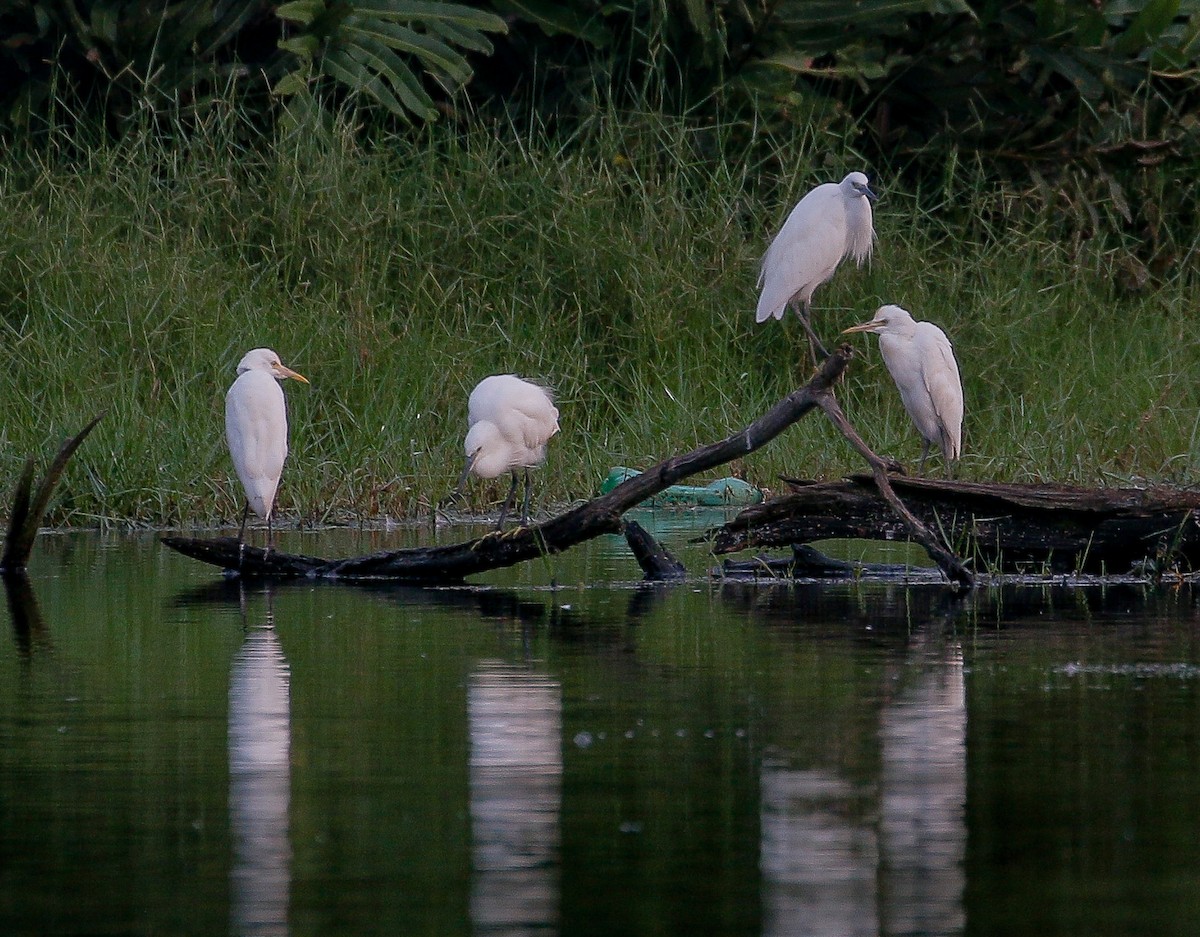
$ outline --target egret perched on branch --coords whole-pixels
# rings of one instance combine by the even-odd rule
[[[761,291],[755,319],[760,323],[771,317],[781,320],[789,303],[795,308],[810,339],[824,357],[825,351],[812,328],[810,320],[811,297],[818,286],[831,279],[842,260],[852,256],[859,266],[869,259],[874,241],[871,201],[876,198],[864,173],[851,171],[840,183],[824,183],[814,188],[797,203],[764,255],[758,282]]]
[[[897,305],[886,305],[879,308],[872,320],[846,329],[843,333],[868,332],[878,334],[882,357],[899,390],[903,404],[924,439],[919,471],[922,471],[931,446],[939,445],[948,472],[951,465],[961,455],[961,428],[964,410],[964,399],[958,368],[949,339],[939,327],[929,322],[914,320],[909,312]]]
[[[237,377],[226,395],[226,437],[235,468],[245,491],[247,500],[239,532],[239,543],[243,542],[246,522],[251,509],[268,523],[268,550],[273,545],[272,513],[275,496],[288,450],[286,409],[284,395],[279,383],[288,378],[308,383],[304,376],[284,366],[275,351],[259,347],[247,353],[237,366]]]
[[[468,404],[468,430],[464,444],[466,463],[450,501],[460,496],[468,476],[472,472],[480,478],[491,479],[511,470],[512,484],[497,523],[497,529],[502,529],[505,518],[514,502],[519,478],[517,469],[524,469],[525,485],[522,524],[528,523],[531,479],[528,468],[545,462],[547,441],[558,431],[558,413],[549,389],[508,374],[485,377],[472,391]]]

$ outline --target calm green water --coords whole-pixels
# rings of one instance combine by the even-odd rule
[[[936,587],[751,585],[710,581],[644,589],[621,541],[606,540],[559,558],[487,577],[487,588],[425,590],[304,584],[244,589],[144,538],[66,535],[39,541],[29,604],[10,606],[10,638],[0,654],[0,934],[561,934],[566,935],[1195,934],[1200,914],[1200,626],[1193,594],[1170,591],[1010,589],[956,601]],[[336,533],[285,537],[283,548],[334,556],[408,544],[411,535]]]

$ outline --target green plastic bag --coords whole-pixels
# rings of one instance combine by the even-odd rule
[[[734,477],[726,477],[714,481],[704,486],[674,485],[642,503],[647,505],[702,506],[741,506],[761,503],[764,499],[762,491],[742,480]],[[627,479],[641,474],[640,470],[619,466],[611,469],[601,486],[601,493],[608,493]]]

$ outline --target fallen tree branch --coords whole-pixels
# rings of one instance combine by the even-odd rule
[[[684,479],[726,463],[761,448],[831,396],[831,390],[842,375],[854,351],[845,344],[829,357],[807,385],[792,392],[749,426],[723,440],[665,460],[618,485],[614,489],[542,524],[497,532],[459,544],[436,547],[404,549],[339,560],[300,557],[239,545],[232,537],[208,540],[174,537],[163,538],[164,545],[193,558],[248,576],[286,578],[302,576],[353,581],[377,579],[428,583],[459,582],[467,576],[513,565],[543,555],[557,553],[600,535],[621,532],[623,513]]]
[[[980,572],[1122,574],[1135,565],[1153,573],[1177,566],[1186,571],[1200,568],[1200,491],[1159,487],[1095,489],[1051,484],[986,483],[891,477],[888,482],[903,494],[906,506],[926,525],[945,532]],[[834,482],[791,481],[794,491],[746,509],[710,536],[717,555],[764,547],[792,546],[827,539],[903,540],[911,532],[884,497],[875,476],[857,475]]]
[[[820,405],[830,419],[843,435],[870,465],[875,483],[881,495],[895,513],[901,518],[911,534],[923,547],[951,581],[969,589],[974,585],[974,576],[963,564],[920,519],[915,516],[896,495],[888,478],[888,465],[866,445],[847,419],[834,395],[824,395],[820,400]]]

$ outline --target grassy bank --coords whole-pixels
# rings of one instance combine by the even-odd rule
[[[531,132],[433,128],[425,136],[362,147],[346,129],[301,130],[267,144],[229,115],[171,148],[139,136],[68,159],[53,147],[0,154],[0,334],[6,366],[0,373],[0,478],[12,479],[26,454],[45,451],[103,407],[109,413],[80,452],[54,513],[57,522],[211,523],[236,517],[241,498],[223,440],[223,396],[243,351],[268,344],[313,383],[288,386],[293,446],[279,500],[282,513],[315,522],[416,513],[443,495],[457,477],[469,389],[486,374],[513,371],[557,387],[562,429],[539,480],[542,498],[560,501],[589,496],[613,464],[640,466],[741,428],[803,379],[807,358],[796,322],[753,324],[757,259],[792,203],[815,182],[838,178],[857,162],[826,141],[776,140],[771,159],[759,163],[722,138],[662,119],[599,120],[582,140],[562,146]],[[1192,483],[1198,443],[1200,344],[1195,327],[1196,243],[1163,282],[1130,294],[1119,287],[1122,248],[1062,238],[1059,225],[964,178],[955,192],[907,193],[878,170],[877,255],[869,270],[846,269],[817,293],[814,320],[827,339],[891,301],[942,325],[955,343],[967,395],[964,478],[1115,483],[1140,478]],[[876,450],[914,461],[920,446],[872,339],[858,336],[862,352],[840,396],[847,411]],[[824,421],[810,418],[736,469],[770,487],[778,473],[832,477],[861,465]],[[504,489],[474,485],[475,506]],[[794,169],[782,179],[768,168],[779,160]]]

